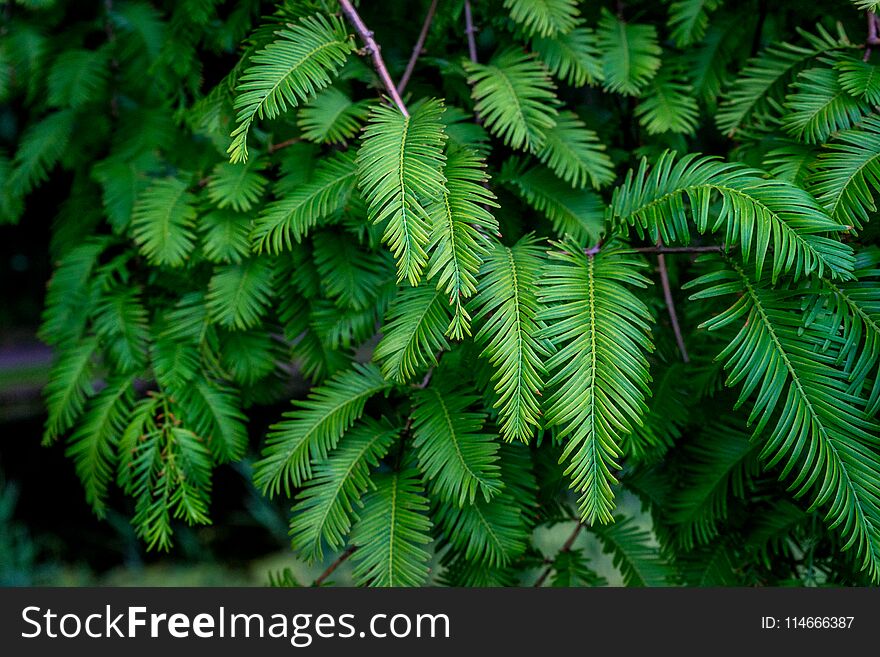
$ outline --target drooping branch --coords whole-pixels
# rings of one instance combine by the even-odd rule
[[[575,541],[585,525],[578,521],[573,531],[560,549],[559,553],[566,553],[572,550]],[[540,588],[544,583],[552,570],[552,562],[541,574],[533,586],[536,588]]]
[[[381,55],[380,47],[373,38],[373,32],[369,30],[349,0],[339,0],[341,10],[364,44],[365,52],[370,55],[375,69],[392,100],[405,117],[409,117],[409,113],[389,74]]]
[[[402,95],[406,87],[413,72],[418,59],[424,48],[424,44],[438,4],[438,0],[432,0],[427,12],[419,35],[405,70],[397,86],[397,92]]]
[[[464,2],[465,24],[466,26],[465,31],[468,44],[469,57],[472,62],[476,63],[478,62],[475,36],[475,30],[472,15],[470,1],[466,0]]]

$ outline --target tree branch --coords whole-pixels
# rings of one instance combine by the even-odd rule
[[[568,553],[572,548],[574,543],[584,526],[582,522],[577,522],[576,527],[560,549],[559,553]],[[552,570],[552,562],[541,574],[533,586],[537,588],[541,587],[544,583]]]
[[[722,252],[724,249],[723,245],[700,246],[686,247],[669,247],[659,245],[648,247],[639,247],[632,249],[638,253],[655,254],[688,253]]]
[[[404,116],[408,118],[409,113],[389,74],[381,55],[379,46],[373,38],[373,32],[369,30],[349,0],[339,0],[340,7],[346,18],[358,34],[365,46],[365,52],[370,55],[374,66],[383,84],[392,100]]]
[[[477,52],[475,38],[475,30],[473,22],[470,2],[469,0],[465,0],[464,5],[465,21],[466,27],[465,31],[468,44],[469,57],[472,62],[478,63]]]
[[[397,93],[403,94],[415,67],[416,63],[424,48],[424,44],[438,4],[438,0],[432,0],[427,12],[419,35],[405,70],[397,86]]]
[[[872,51],[871,46],[874,45],[880,45],[880,38],[878,38],[878,18],[874,12],[868,11],[866,14],[868,26],[868,34],[865,47],[865,53],[862,60],[866,62],[870,59]]]
[[[321,585],[328,577],[359,548],[356,546],[350,546],[317,578],[314,581],[312,585],[316,587]]]
[[[689,358],[680,327],[671,291],[667,267],[665,260],[665,256],[662,252],[657,254],[658,262],[658,268],[665,301],[678,348],[685,363],[689,363]],[[658,247],[661,245],[658,240]]]

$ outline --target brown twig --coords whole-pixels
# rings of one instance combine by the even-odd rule
[[[275,144],[270,145],[267,150],[270,154],[300,142],[303,139],[300,137],[294,137]]]
[[[397,86],[398,93],[402,95],[414,70],[416,63],[424,48],[424,44],[438,4],[438,0],[432,0],[425,17],[421,30],[410,57],[405,70]]]
[[[364,44],[366,53],[370,55],[375,69],[392,100],[405,117],[409,117],[409,113],[389,74],[381,55],[380,47],[373,38],[373,32],[369,30],[349,0],[339,0],[340,7],[346,18],[358,34]]]
[[[582,522],[577,522],[576,527],[560,549],[559,553],[568,553],[572,548],[574,543],[584,526]],[[541,587],[544,583],[552,570],[552,562],[541,574],[533,586],[537,588]]]
[[[685,363],[689,363],[689,356],[683,339],[672,295],[668,272],[664,253],[660,252],[657,254],[658,264],[658,269],[660,276],[664,297],[677,346]],[[658,240],[657,247],[663,246],[659,240]]]
[[[359,548],[356,546],[350,546],[320,575],[315,579],[312,585],[316,587],[321,585],[328,577]]]
[[[639,247],[632,249],[638,253],[654,254],[687,253],[723,252],[724,247],[720,245],[685,247],[668,247],[659,245],[648,247]]]
[[[465,31],[468,44],[469,57],[470,61],[477,63],[478,61],[475,37],[475,30],[473,22],[470,0],[465,0],[464,4],[465,22],[466,26]]]

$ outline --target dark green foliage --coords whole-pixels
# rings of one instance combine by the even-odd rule
[[[45,443],[66,450],[95,514],[113,514],[115,485],[127,496],[135,531],[150,548],[171,549],[178,523],[208,524],[214,469],[251,461],[256,494],[289,499],[292,550],[310,563],[350,556],[356,584],[603,586],[593,555],[602,548],[627,586],[864,585],[880,581],[880,262],[875,222],[880,181],[880,55],[865,47],[865,14],[877,3],[770,3],[759,20],[753,5],[712,0],[625,3],[534,0],[472,2],[477,52],[471,58],[462,2],[441,2],[400,102],[372,57],[379,54],[393,83],[399,82],[429,2],[356,3],[381,49],[372,53],[333,0],[75,3],[59,0],[52,15],[12,2],[0,19],[0,223],[45,225],[46,197],[59,197],[41,337],[55,352],[46,398]],[[572,539],[544,555],[535,536],[558,524]],[[621,514],[636,495],[644,510]],[[294,583],[284,571],[272,583]]]

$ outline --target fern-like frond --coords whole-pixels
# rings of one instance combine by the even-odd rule
[[[511,148],[537,152],[542,145],[546,131],[555,125],[557,99],[554,92],[555,88],[546,69],[541,62],[518,48],[509,48],[494,56],[487,65],[470,62],[465,63],[469,83],[472,87],[472,96],[475,102],[475,111],[489,131],[501,139]]]
[[[783,42],[773,44],[751,59],[732,84],[725,92],[723,101],[716,116],[716,124],[721,131],[730,136],[734,135],[751,117],[764,111],[768,105],[768,100],[782,101],[782,93],[790,79],[813,59],[822,54],[851,46],[843,33],[835,37],[819,25],[816,36],[799,30],[800,35],[809,42],[804,47]]]
[[[709,15],[713,12],[722,4],[722,0],[676,0],[669,6],[668,26],[671,31],[671,36],[677,47],[682,48],[699,41],[704,37],[709,23]]]
[[[847,93],[868,103],[872,106],[880,105],[880,68],[876,65],[857,59],[843,58],[834,63],[834,67],[838,74],[838,81],[841,88]]]
[[[547,37],[570,32],[577,25],[579,14],[578,3],[573,0],[504,0],[504,7],[508,10],[513,21],[521,25],[527,34]]]
[[[188,190],[188,182],[180,178],[166,178],[157,180],[138,197],[133,210],[132,221],[132,230],[135,241],[152,264],[176,267],[183,265],[193,251],[196,236],[194,230],[196,221],[195,198]]]
[[[260,460],[255,464],[254,475],[256,486],[269,495],[276,495],[283,489],[289,496],[292,487],[299,487],[312,473],[310,459],[323,462],[345,431],[362,415],[367,400],[377,394],[388,390],[390,385],[374,365],[354,364],[352,368],[337,375],[323,385],[313,388],[307,400],[293,402],[295,409],[284,414],[285,419],[271,426]]]
[[[754,434],[763,438],[762,458],[768,467],[781,464],[780,478],[792,478],[790,487],[798,498],[810,493],[812,508],[827,507],[826,521],[845,537],[844,549],[853,548],[863,567],[875,578],[880,572],[880,491],[870,483],[880,475],[880,459],[875,442],[880,427],[864,414],[863,402],[848,392],[847,376],[835,367],[835,354],[823,352],[827,334],[818,322],[803,328],[801,305],[789,290],[775,290],[733,265],[730,269],[721,268],[686,285],[705,288],[691,296],[692,300],[734,294],[741,295],[729,309],[700,325],[712,331],[734,324],[740,329],[719,356],[729,369],[728,385],[742,384],[739,404],[757,395],[748,420],[755,423]]]
[[[254,248],[258,252],[279,253],[292,250],[294,242],[299,243],[313,227],[344,208],[356,187],[358,171],[354,155],[349,152],[340,152],[327,157],[320,162],[309,180],[270,204],[255,218],[251,238]]]
[[[274,41],[252,56],[249,66],[242,75],[236,90],[237,94],[234,106],[237,111],[237,127],[232,133],[232,140],[228,152],[233,163],[245,161],[248,157],[247,138],[251,124],[258,118],[275,118],[290,108],[307,101],[332,82],[332,78],[344,64],[348,55],[355,47],[340,18],[315,14],[279,30]]]
[[[102,342],[112,363],[120,373],[142,370],[145,365],[149,341],[149,315],[142,302],[141,290],[134,286],[129,287],[119,284],[104,294],[95,309],[94,328],[96,334]]]
[[[464,301],[476,293],[476,276],[489,247],[488,234],[498,233],[498,224],[488,208],[499,207],[492,192],[483,184],[488,180],[484,163],[477,153],[465,147],[449,151],[444,171],[447,191],[442,201],[432,208],[433,226],[428,250],[430,254],[427,275],[428,280],[436,279],[436,287],[448,296],[450,305],[454,307],[454,316],[446,332],[451,339],[459,340],[470,334],[470,317],[464,307]]]
[[[79,107],[103,96],[109,72],[107,50],[88,50],[70,49],[56,59],[49,73],[47,81],[47,102],[51,107]]]
[[[303,138],[318,143],[343,145],[355,136],[360,130],[369,113],[369,104],[365,101],[353,102],[346,94],[331,86],[321,93],[312,101],[301,109],[298,115],[298,122]]]
[[[823,143],[835,132],[852,127],[870,108],[868,104],[853,97],[841,87],[836,73],[833,69],[821,66],[802,71],[792,86],[793,90],[786,98],[786,104],[789,111],[783,116],[782,125],[789,134],[808,143]]]
[[[365,496],[363,510],[353,530],[352,544],[358,547],[352,558],[355,564],[353,572],[356,583],[380,587],[421,586],[428,577],[427,563],[429,555],[424,546],[430,543],[431,521],[427,514],[428,502],[424,495],[423,486],[416,471],[409,469],[401,472],[379,474],[374,477],[375,489]]]
[[[221,463],[234,462],[243,458],[248,447],[247,418],[242,412],[240,399],[236,390],[230,387],[199,378],[189,385],[181,386],[175,393],[178,404],[183,409],[186,425],[205,440],[216,462]]]
[[[85,491],[86,500],[98,517],[104,517],[106,510],[106,500],[109,484],[114,478],[116,462],[116,445],[127,424],[128,415],[134,400],[133,375],[125,375],[109,381],[104,389],[90,400],[85,416],[70,437],[65,454],[74,461],[76,471]]]
[[[532,49],[553,75],[574,87],[581,87],[587,84],[596,84],[602,81],[604,77],[600,50],[596,44],[595,31],[586,27],[578,27],[570,32],[549,37],[537,37],[532,40]]]
[[[644,288],[650,283],[639,271],[644,265],[626,251],[605,244],[597,255],[586,255],[575,241],[556,243],[542,277],[539,299],[545,308],[538,317],[548,326],[542,334],[554,345],[555,353],[545,362],[550,375],[546,387],[552,391],[545,401],[547,426],[558,426],[558,434],[566,443],[559,462],[570,461],[564,473],[571,477],[573,487],[581,496],[579,503],[583,522],[612,522],[614,506],[612,486],[618,482],[612,471],[619,469],[622,436],[630,432],[647,410],[645,399],[650,393],[647,354],[654,350],[650,335],[651,313],[629,287]]]
[[[635,111],[640,123],[650,135],[668,132],[693,135],[697,127],[699,112],[693,88],[688,84],[675,78],[665,66],[645,88],[642,94],[642,99]]]
[[[537,297],[536,285],[543,262],[543,253],[533,237],[527,236],[510,248],[497,243],[487,257],[481,269],[477,293],[473,299],[477,312],[473,320],[480,326],[475,338],[494,369],[492,380],[498,399],[495,406],[499,411],[501,434],[509,440],[529,441],[540,424],[541,408],[537,397],[542,395],[544,370],[543,359],[549,355],[548,346],[538,335],[544,324],[537,318],[540,307]]]
[[[383,239],[388,245],[398,262],[398,282],[406,279],[413,287],[418,284],[428,260],[426,250],[430,239],[431,219],[427,207],[442,199],[446,191],[443,173],[445,136],[440,119],[444,109],[441,102],[431,100],[419,104],[408,117],[392,107],[381,105],[374,108],[363,134],[363,141],[358,153],[357,164],[361,189],[368,206],[369,219],[374,223],[385,223]]]
[[[757,273],[761,274],[766,259],[771,259],[773,280],[789,270],[797,278],[815,271],[819,275],[828,270],[835,277],[848,278],[853,266],[852,248],[829,236],[848,229],[829,218],[823,208],[808,194],[790,183],[764,178],[760,171],[694,154],[677,159],[667,152],[650,170],[645,159],[637,171],[631,169],[623,185],[615,190],[610,209],[610,215],[647,231],[653,240],[660,238],[666,243],[689,240],[688,216],[692,217],[699,233],[723,231],[726,245],[740,245],[744,261],[754,259]],[[713,211],[712,198],[717,193],[722,198],[722,205],[716,216],[710,220]]]
[[[719,533],[719,525],[727,519],[728,500],[732,497],[744,498],[748,478],[757,474],[757,448],[749,439],[749,435],[739,429],[729,420],[722,420],[708,425],[693,442],[686,447],[682,474],[677,494],[670,502],[670,521],[675,524],[678,541],[686,550],[691,550],[696,544],[705,545],[714,539]]]
[[[869,219],[869,214],[877,211],[874,197],[880,186],[880,116],[867,116],[856,128],[839,133],[836,137],[818,157],[814,166],[814,173],[808,178],[809,188],[832,218],[860,229]]]
[[[582,120],[571,111],[563,111],[558,116],[554,127],[546,131],[544,145],[538,154],[539,159],[559,176],[574,187],[583,187],[590,183],[594,188],[598,189],[613,181],[615,176],[611,159],[605,152],[606,148],[594,131],[590,130]]]
[[[66,150],[73,133],[76,114],[74,110],[68,109],[55,112],[27,127],[24,131],[12,162],[12,172],[7,183],[14,194],[18,196],[23,196],[29,193],[38,185],[48,179],[50,172],[59,161]]]
[[[87,400],[94,393],[93,378],[94,358],[98,341],[94,338],[87,338],[79,343],[65,348],[57,355],[49,374],[49,379],[44,391],[48,414],[43,437],[43,444],[49,444],[74,425],[81,415]]]
[[[249,256],[251,252],[250,236],[252,224],[252,220],[249,215],[239,213],[229,209],[211,211],[200,217],[199,224],[202,248],[207,259],[215,263],[239,263],[244,258]]]
[[[524,172],[518,162],[511,160],[504,164],[500,179],[509,186],[531,206],[536,210],[545,214],[552,223],[555,231],[559,236],[572,235],[580,241],[594,243],[598,240],[604,229],[605,219],[605,207],[600,196],[589,189],[574,189],[547,169],[539,165]]]
[[[266,312],[273,293],[273,282],[274,272],[271,262],[267,258],[254,257],[240,263],[217,266],[208,286],[207,305],[210,314],[216,322],[225,327],[237,329],[248,329],[258,324]]]
[[[361,506],[361,496],[371,488],[370,468],[375,468],[399,434],[399,430],[386,421],[379,422],[365,417],[345,433],[338,447],[329,454],[327,459],[315,462],[313,466],[313,475],[297,498],[292,510],[290,533],[293,548],[310,562],[318,561],[324,558],[323,542],[332,550],[341,550],[351,529],[353,517]]]
[[[207,184],[208,197],[219,208],[232,207],[235,211],[247,212],[261,199],[267,180],[259,171],[265,167],[266,163],[260,160],[253,160],[243,164],[235,164],[227,162],[218,163],[214,168]]]
[[[662,557],[649,531],[639,528],[634,519],[616,516],[612,524],[591,527],[591,531],[596,534],[603,545],[604,551],[612,556],[613,565],[621,571],[625,586],[638,587],[657,587],[668,586],[672,579],[672,570]]]
[[[597,31],[597,44],[603,55],[604,87],[610,91],[631,96],[639,96],[643,88],[655,75],[661,64],[660,54],[663,52],[658,43],[656,28],[652,25],[626,23],[603,8]]]
[[[382,328],[382,337],[373,354],[374,359],[382,362],[382,375],[399,382],[405,382],[411,379],[418,370],[436,363],[436,355],[450,346],[444,335],[450,321],[449,307],[443,292],[430,285],[424,284],[418,287],[403,287],[398,293],[389,310],[386,324]]]
[[[442,500],[459,507],[474,503],[478,494],[487,501],[500,491],[501,485],[498,462],[498,445],[492,434],[484,431],[485,413],[474,410],[474,403],[480,398],[436,379],[427,389],[417,391],[413,396],[412,423],[415,449],[419,460],[419,466],[431,488]]]

